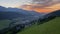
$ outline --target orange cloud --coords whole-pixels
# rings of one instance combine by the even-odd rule
[[[24,9],[24,10],[33,10],[37,12],[40,12],[40,13],[49,13],[55,11],[55,10],[60,10],[60,3],[59,4],[54,4],[55,5],[48,6],[43,8],[42,7],[38,7],[38,6],[41,6],[36,4],[30,4],[30,5],[22,5],[20,8]],[[37,7],[36,7],[37,6]]]

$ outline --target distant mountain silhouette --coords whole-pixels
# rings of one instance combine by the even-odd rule
[[[41,18],[41,19],[45,19],[55,17],[60,17],[60,10],[55,10],[57,11],[54,11],[50,13],[46,14],[42,17]]]
[[[6,10],[5,7],[0,6],[0,11],[5,11]]]
[[[60,16],[60,10],[57,10],[57,11],[50,13],[56,16]]]
[[[60,10],[55,10],[57,11],[53,11],[53,12],[46,15],[47,16],[58,16],[56,17],[60,16]]]
[[[11,19],[19,17],[23,17],[24,19],[24,17],[33,16],[39,16],[43,14],[39,13],[38,13],[34,11],[29,11],[17,8],[7,8],[0,6],[0,20],[3,19]]]
[[[43,24],[44,23],[49,21],[57,17],[60,17],[60,10],[56,10],[58,11],[54,11],[50,13],[46,14],[42,17],[40,17],[38,24]],[[42,23],[40,23],[40,22],[41,22]]]
[[[18,12],[0,12],[0,20],[3,19],[11,19],[19,17],[24,17],[28,15],[25,15]]]

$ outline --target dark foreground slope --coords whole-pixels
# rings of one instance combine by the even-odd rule
[[[27,29],[23,29],[25,30],[16,34],[60,34],[60,17],[56,17],[56,18],[43,24],[41,25],[39,25],[33,26]]]

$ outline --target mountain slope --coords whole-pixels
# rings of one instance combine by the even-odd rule
[[[7,8],[0,6],[0,20],[3,19],[11,19],[21,17],[26,18],[24,17],[33,16],[38,16],[38,18],[41,14],[42,16],[42,13],[38,13],[34,11],[29,11],[17,8]]]
[[[56,10],[58,11],[54,11],[45,15],[44,17],[46,17],[49,16],[47,17],[52,16],[60,16],[60,10]]]
[[[49,14],[51,14],[56,16],[60,16],[60,10],[56,10],[58,11],[55,11]]]
[[[43,24],[41,25],[33,26],[29,28],[24,30],[24,31],[17,33],[18,34],[60,34],[60,17],[56,17],[56,18]]]

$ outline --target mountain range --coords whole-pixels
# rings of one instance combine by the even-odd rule
[[[34,11],[29,11],[17,8],[9,8],[11,7],[7,8],[0,6],[0,20],[3,19],[9,19],[13,18],[22,17],[35,16],[39,16],[43,14],[39,13],[38,13]]]
[[[53,11],[52,13],[46,13],[45,15],[44,13],[39,13],[34,11],[27,11],[27,10],[19,9],[19,8],[7,8],[0,6],[0,20],[2,20],[2,22],[0,22],[2,25],[0,25],[0,28],[3,29],[9,27],[10,24],[13,28],[15,26],[22,23],[23,24],[31,25],[31,23],[33,23],[35,21],[35,22],[38,23],[36,22],[38,19],[41,19],[39,21],[44,22],[44,20],[50,20],[49,18],[51,18],[51,17],[57,17],[60,16],[60,10]],[[7,21],[4,22],[4,20],[6,20],[7,19]],[[12,20],[10,20],[11,18]],[[8,21],[8,22],[7,21]],[[10,22],[9,22],[10,21]],[[31,21],[32,21],[32,22]],[[6,22],[6,23],[5,23]],[[18,27],[19,28],[19,27]]]
[[[10,8],[12,7],[7,8],[0,6],[0,20],[3,19],[10,19],[20,17],[24,17],[22,18],[30,16],[34,17],[35,16],[43,18],[50,16],[60,16],[60,10],[52,11],[54,12],[46,14],[42,13],[39,13],[35,11],[29,11],[17,8]]]

